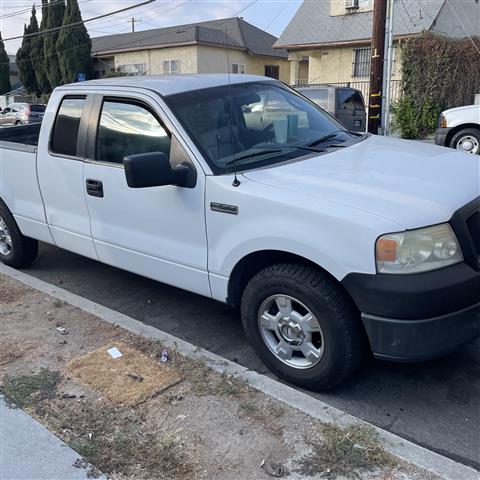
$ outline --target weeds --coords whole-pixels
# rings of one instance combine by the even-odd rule
[[[33,403],[53,397],[56,392],[56,388],[61,378],[59,371],[51,371],[48,369],[41,369],[39,373],[30,375],[14,376],[6,376],[3,383],[3,392],[7,400],[10,404],[14,404],[19,407],[24,407]]]
[[[363,470],[371,471],[377,468],[391,466],[395,464],[393,456],[386,452],[381,445],[373,427],[358,425],[353,425],[346,428],[342,428],[331,424],[321,426],[322,441],[311,444],[312,452],[300,460],[297,471],[301,474],[318,478],[334,479],[338,477],[345,477],[349,479],[359,478],[358,471]]]

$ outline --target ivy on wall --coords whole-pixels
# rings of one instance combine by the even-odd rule
[[[480,37],[460,39],[454,39],[429,32],[425,32],[418,37],[407,40],[402,46],[402,71],[403,97],[394,107],[394,128],[399,131],[404,138],[421,138],[434,132],[440,112],[449,108],[472,104],[476,93],[480,93],[480,52]]]

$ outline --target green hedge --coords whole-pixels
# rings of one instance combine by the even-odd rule
[[[436,34],[426,32],[415,38],[406,41],[402,47],[402,78],[403,96],[401,100],[394,105],[393,111],[394,117],[393,128],[398,131],[406,138],[421,138],[435,131],[440,112],[446,109],[473,103],[474,93],[480,93],[480,55],[477,50],[480,46],[480,38],[453,39]]]

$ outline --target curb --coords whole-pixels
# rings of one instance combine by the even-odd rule
[[[265,394],[325,423],[332,423],[343,427],[354,424],[363,424],[374,428],[383,444],[386,451],[399,458],[437,475],[444,480],[479,480],[479,474],[477,470],[454,461],[344,412],[291,387],[266,376],[258,373],[156,328],[146,325],[135,319],[31,276],[1,264],[0,272],[26,285],[65,302],[135,334],[159,341],[167,347],[173,348],[183,355],[202,360],[213,370],[230,375],[243,380],[251,386]]]

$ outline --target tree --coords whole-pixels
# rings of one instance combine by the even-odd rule
[[[35,8],[32,8],[32,14],[29,26],[24,25],[24,34],[22,44],[16,55],[16,62],[20,81],[21,81],[28,93],[39,96],[41,92],[39,90],[30,56],[31,48],[31,41],[32,37],[28,36],[35,27],[36,23],[38,31],[38,24],[36,20],[36,15]]]
[[[51,32],[46,32],[44,39],[44,50],[46,71],[49,82],[52,89],[62,84],[62,74],[60,69],[59,60],[56,44],[59,36],[59,30]],[[46,17],[46,28],[49,29],[62,26],[65,10],[65,5],[63,1],[59,0],[50,0],[47,10]]]
[[[47,75],[46,62],[44,47],[44,42],[45,34],[39,34],[30,38],[31,46],[30,57],[35,75],[39,91],[43,94],[47,94],[51,92],[51,86]],[[39,31],[36,16],[33,16],[33,12],[35,12],[35,8],[33,8],[32,14],[33,19],[31,22],[30,27],[31,33],[40,32],[45,29],[47,16],[48,0],[42,0],[42,19]]]
[[[86,28],[83,23],[73,26],[67,26],[73,23],[83,22],[77,0],[67,0],[67,5],[64,16],[62,29],[60,31],[56,45],[59,57],[60,69],[62,73],[62,79],[64,83],[69,83],[77,81],[79,72],[85,74],[87,78],[91,76],[93,69],[91,54],[91,40]]]
[[[0,95],[10,91],[11,90],[10,75],[10,62],[9,57],[5,49],[0,31]]]

